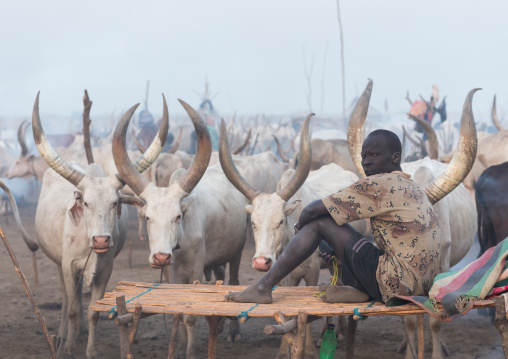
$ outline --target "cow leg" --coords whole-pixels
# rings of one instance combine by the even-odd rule
[[[240,285],[239,278],[239,272],[241,257],[241,252],[233,256],[229,263],[229,285]],[[230,320],[229,327],[229,332],[227,338],[227,342],[234,342],[242,340],[242,336],[240,332],[240,324],[238,320]]]
[[[225,279],[225,265],[219,265],[221,266],[217,266],[213,267],[213,271],[215,278],[216,282],[218,280],[224,281]],[[206,280],[209,281],[209,279]]]
[[[111,262],[97,275],[95,276],[94,281],[91,288],[91,297],[90,304],[87,311],[88,327],[89,327],[88,338],[86,353],[87,359],[93,359],[100,358],[96,348],[96,329],[100,314],[100,313],[92,310],[90,306],[95,303],[102,298],[105,292],[106,286],[109,280],[113,267],[113,263]]]
[[[429,316],[429,326],[431,335],[432,347],[432,359],[443,359],[443,354],[449,357],[450,353],[444,342],[443,343],[440,336],[441,322],[431,316]]]
[[[187,336],[187,338],[186,359],[195,359],[195,354],[194,345],[195,347],[194,338],[194,329],[196,318],[196,317],[189,315],[184,315],[183,317],[183,321],[185,325]]]
[[[67,313],[68,309],[68,299],[66,291],[65,286],[64,278],[62,268],[61,266],[57,266],[60,279],[60,287],[62,298],[62,308],[60,325],[59,327],[57,340],[60,342],[63,342],[65,334],[64,334],[66,322]]]
[[[66,342],[64,348],[64,353],[69,356],[72,356],[75,351],[76,342],[76,338],[79,333],[79,328],[78,326],[79,318],[82,314],[81,301],[81,289],[82,287],[81,282],[78,286],[78,274],[72,271],[72,264],[70,265],[64,265],[62,268],[64,276],[66,294],[68,301],[67,320],[68,318],[68,329]]]
[[[417,320],[416,316],[413,315],[404,317],[404,324],[406,335],[406,350],[405,359],[416,359],[417,346],[416,345],[415,335],[417,324]]]

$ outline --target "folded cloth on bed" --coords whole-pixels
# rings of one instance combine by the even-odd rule
[[[393,306],[405,304],[409,301],[421,307],[438,320],[445,322],[451,321],[466,314],[473,306],[473,301],[492,298],[508,290],[508,279],[498,281],[499,277],[507,266],[508,248],[508,238],[487,250],[482,256],[459,271],[442,273],[436,276],[428,296],[397,296],[390,299],[386,305]]]

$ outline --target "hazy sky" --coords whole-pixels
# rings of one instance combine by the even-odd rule
[[[219,92],[213,103],[221,114],[283,114],[309,112],[308,89],[304,69],[304,54],[307,68],[314,64],[311,78],[313,111],[319,113],[342,114],[342,96],[339,31],[336,2],[332,0],[180,1],[67,1],[0,1],[0,117],[30,116],[36,93],[41,90],[41,113],[64,115],[82,111],[82,91],[87,88],[93,101],[92,116],[117,113],[144,99],[146,82],[150,80],[149,109],[155,113],[162,113],[161,92],[166,93],[171,113],[183,113],[176,99],[180,98],[195,106],[200,103],[195,91],[202,93],[207,76],[212,94]],[[407,111],[406,90],[416,100],[420,94],[429,97],[432,84],[439,84],[441,96],[447,95],[449,111],[460,111],[467,92],[476,86],[485,89],[475,95],[473,106],[478,120],[488,118],[493,95],[497,93],[500,111],[508,107],[508,84],[506,51],[508,39],[508,1],[383,1],[341,0],[341,15],[343,20],[347,103],[363,90],[368,78],[375,80],[371,104],[382,111],[386,100],[391,112]]]

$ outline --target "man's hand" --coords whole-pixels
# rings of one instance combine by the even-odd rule
[[[332,261],[334,257],[334,256],[327,253],[319,253],[318,256],[322,258],[326,262],[324,263],[330,264]]]

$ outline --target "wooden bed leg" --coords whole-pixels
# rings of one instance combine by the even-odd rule
[[[125,298],[125,296],[116,297],[118,316],[115,320],[116,325],[119,326],[121,358],[124,359],[133,359],[133,355],[132,351],[135,338],[139,325],[140,319],[141,321],[142,308],[140,304],[136,304],[135,310],[133,314],[127,313]],[[131,326],[127,325],[132,322]]]
[[[285,336],[287,340],[291,359],[303,359],[304,355],[305,343],[306,327],[308,316],[305,311],[300,310],[298,316],[296,328],[296,333],[288,332]],[[287,322],[285,316],[279,311],[274,314],[275,318],[280,325],[282,325]]]
[[[173,359],[175,351],[176,343],[178,328],[179,324],[182,319],[182,314],[174,314],[173,320],[173,324],[170,341],[168,356],[168,359]]]
[[[501,336],[503,349],[506,358],[508,355],[508,321],[507,317],[508,301],[508,293],[505,293],[496,298],[495,303],[496,312],[494,321],[495,325]]]
[[[219,325],[221,321],[222,317],[216,316],[206,316],[205,319],[207,320],[209,327],[209,337],[208,354],[208,358],[215,359],[216,357],[217,342],[219,331]]]
[[[357,326],[357,321],[353,319],[353,315],[349,315],[348,318],[348,325],[346,341],[346,351],[345,358],[348,359],[352,359],[354,358],[354,354],[355,338]]]
[[[418,314],[417,317],[417,322],[418,342],[418,359],[424,359],[424,314]]]

